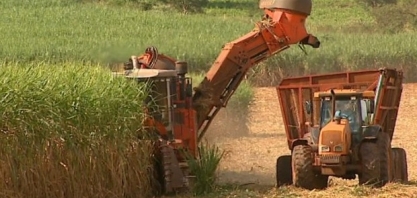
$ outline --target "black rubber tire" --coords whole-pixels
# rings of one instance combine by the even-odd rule
[[[393,176],[391,182],[401,182],[401,170],[400,172],[401,162],[398,160],[400,159],[398,150],[394,148],[392,148],[392,156]]]
[[[150,184],[151,189],[152,187],[152,194],[157,197],[163,195],[165,192],[165,180],[164,175],[163,160],[163,156],[161,151],[158,147],[160,143],[155,143],[153,152],[151,156],[152,167],[149,167],[150,175],[149,173],[150,179],[149,177]]]
[[[362,167],[362,171],[359,175],[359,185],[366,185],[375,186],[379,183],[380,173],[381,168],[380,167],[380,157],[379,153],[378,146],[375,142],[370,141],[366,141],[362,143],[360,148],[359,153],[361,159]]]
[[[379,160],[380,164],[380,171],[379,186],[383,186],[391,180],[392,180],[391,157],[392,159],[391,152],[391,147],[390,138],[387,133],[381,132],[378,135],[377,140],[377,144],[379,148],[379,152],[380,158]]]
[[[293,183],[292,174],[291,155],[285,155],[277,158],[276,167],[276,181],[277,187],[285,186],[286,185],[290,185]]]
[[[317,174],[313,171],[313,162],[314,160],[311,147],[306,145],[298,145],[293,148],[292,157],[293,181],[294,186],[310,190],[317,189],[325,189],[328,185],[328,176],[325,175]]]
[[[392,182],[407,183],[408,181],[408,169],[406,152],[404,149],[400,148],[392,148],[393,158],[393,162],[394,168],[393,177]]]

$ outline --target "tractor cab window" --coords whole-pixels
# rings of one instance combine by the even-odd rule
[[[321,127],[323,127],[328,123],[331,121],[331,111],[332,113],[331,108],[332,108],[331,101],[329,100],[323,100],[322,103],[321,121]]]
[[[335,107],[336,107],[334,116],[345,118],[349,120],[350,127],[353,133],[359,132],[360,126],[361,128],[361,123],[362,123],[360,119],[361,115],[360,109],[359,109],[357,104],[358,104],[356,99],[347,98],[345,99],[337,99],[335,102]],[[331,112],[332,108],[331,99],[324,99],[322,102],[322,112],[321,125],[322,127],[331,121]]]

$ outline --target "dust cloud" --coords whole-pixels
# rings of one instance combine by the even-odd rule
[[[275,88],[255,88],[254,99],[247,112],[238,114],[232,109],[225,108],[221,110],[213,122],[208,131],[206,137],[209,142],[218,146],[227,153],[220,165],[219,170],[219,183],[253,184],[270,185],[275,185],[275,162],[278,156],[289,153],[286,142],[284,129],[282,126],[282,122],[280,110]]]

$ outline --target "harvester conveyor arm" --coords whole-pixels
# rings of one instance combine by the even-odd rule
[[[236,90],[250,68],[269,57],[288,48],[293,44],[304,44],[312,46],[313,48],[317,48],[321,45],[316,37],[307,33],[305,26],[305,21],[308,15],[298,12],[291,11],[286,9],[265,9],[265,14],[262,21],[256,23],[256,27],[251,32],[232,42],[226,44],[203,80],[195,90],[193,101],[194,107],[197,113],[198,142],[200,142],[213,119],[221,108],[226,106],[231,96]]]

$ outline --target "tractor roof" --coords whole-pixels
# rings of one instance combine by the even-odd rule
[[[333,89],[334,94],[337,96],[347,96],[345,97],[353,96],[372,97],[374,97],[375,94],[374,91],[363,90],[353,89]],[[316,92],[314,93],[314,97],[321,97],[330,96],[332,95],[331,90],[327,90],[329,91]]]

